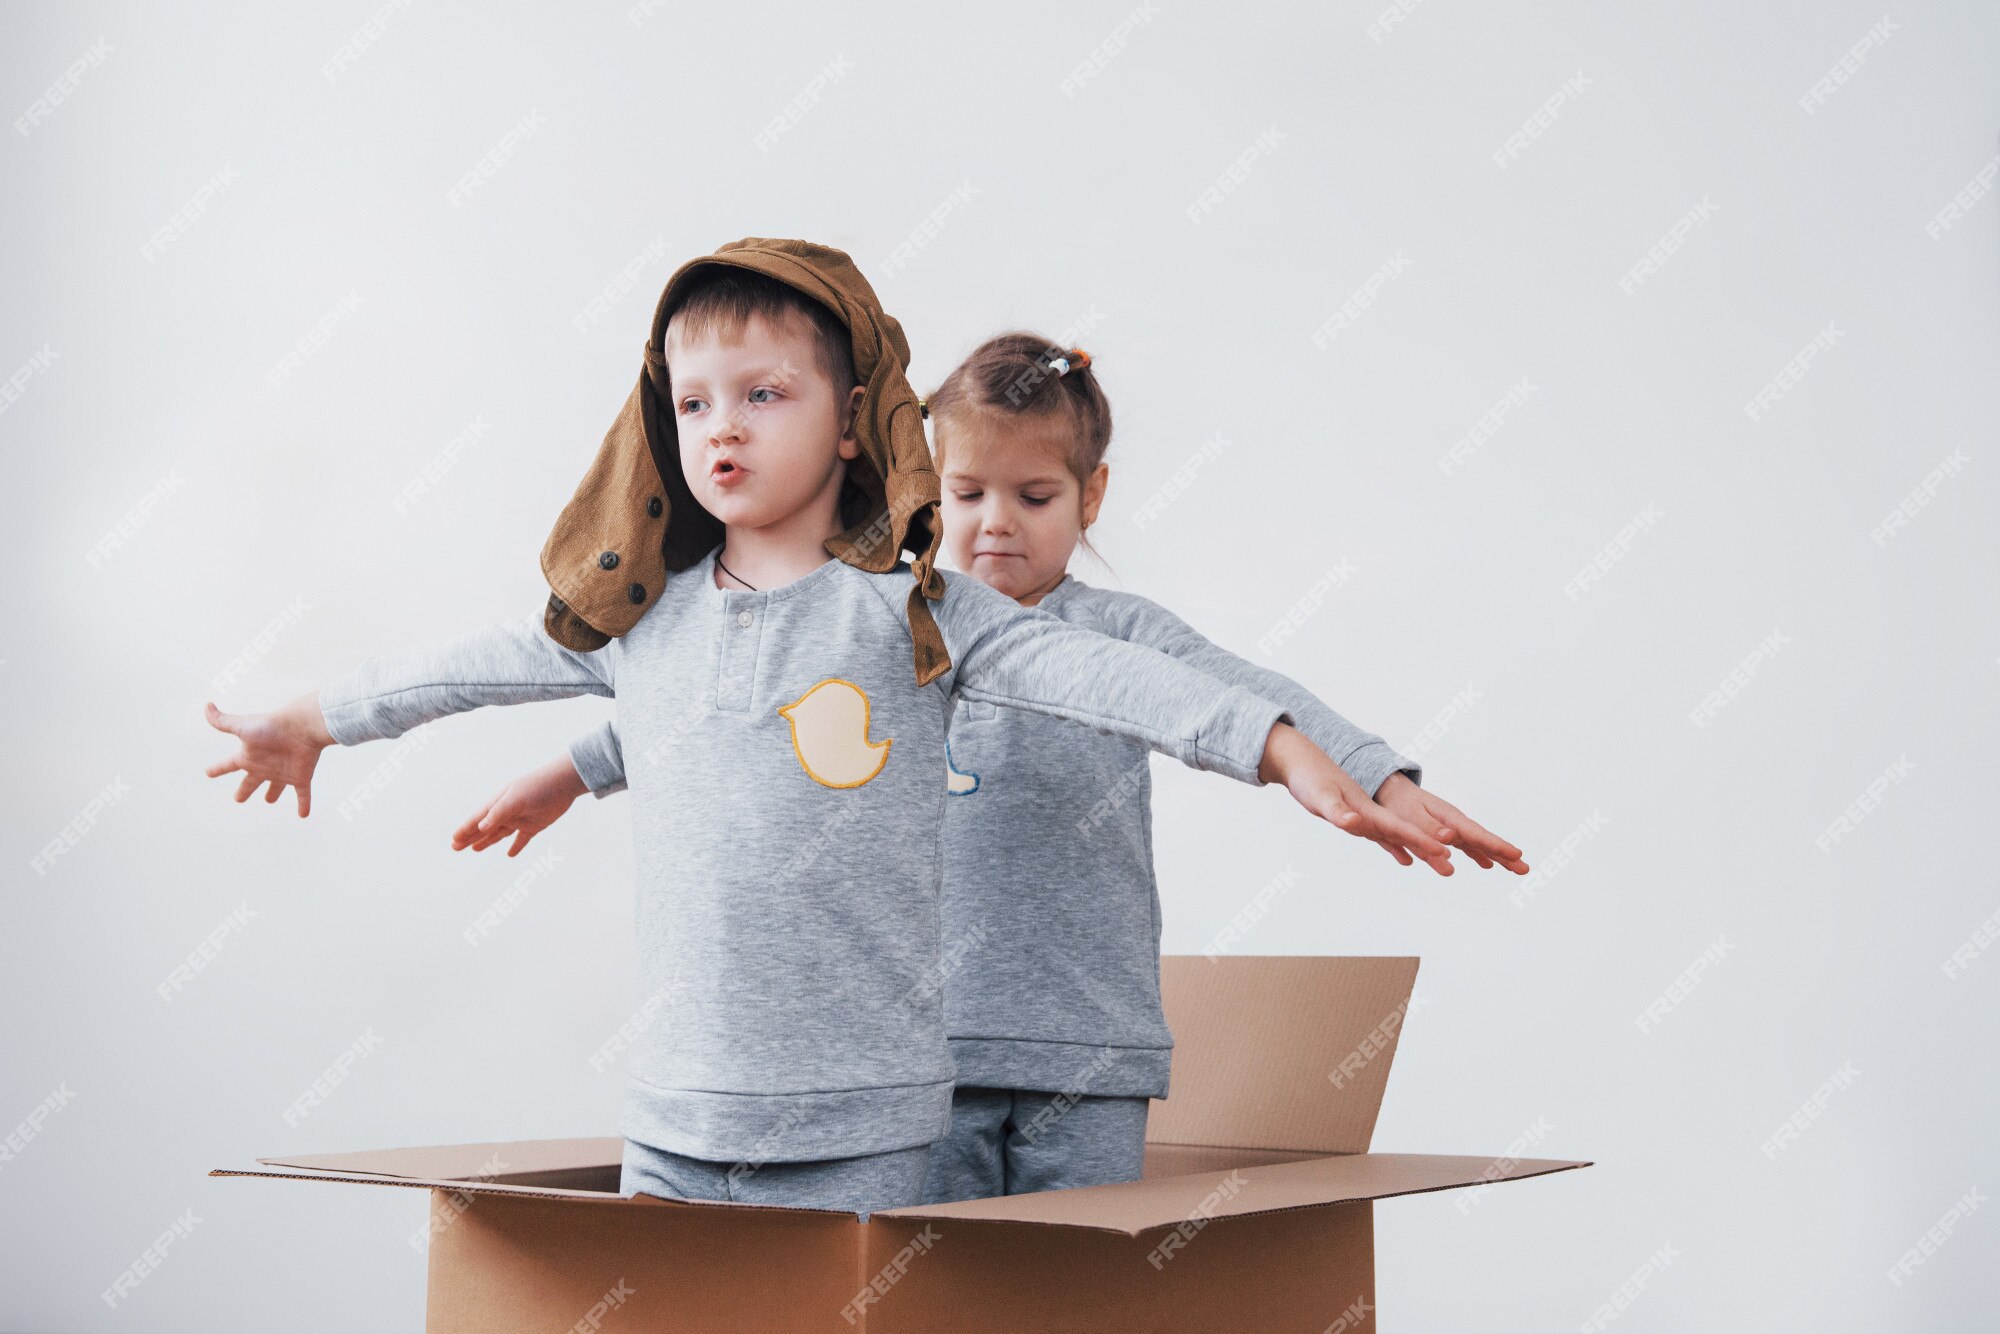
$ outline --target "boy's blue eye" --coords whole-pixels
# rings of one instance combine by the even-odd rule
[[[774,399],[777,391],[764,387],[760,387],[753,390],[749,396],[750,401],[754,403],[764,403],[772,400],[767,398],[760,398],[759,395],[770,395]]]
[[[691,397],[680,401],[680,410],[683,415],[697,410],[699,406],[703,404],[703,400]]]

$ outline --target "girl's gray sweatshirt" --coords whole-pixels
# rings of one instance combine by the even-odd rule
[[[651,1022],[630,1050],[620,1134],[669,1151],[716,1161],[800,1161],[854,1156],[931,1143],[948,1129],[954,1066],[946,1041],[940,982],[953,966],[942,950],[939,906],[948,720],[956,698],[1074,719],[1254,785],[1269,728],[1292,717],[1281,707],[1148,648],[1104,638],[952,573],[933,611],[954,665],[929,687],[914,685],[906,601],[914,581],[906,565],[879,576],[831,559],[795,582],[764,593],[717,589],[711,555],[675,576],[630,632],[587,654],[558,645],[536,614],[371,659],[318,694],[329,732],[343,745],[391,737],[455,711],[593,693],[615,699],[622,773],[633,794],[638,945]]]
[[[945,819],[941,978],[947,1034],[960,1084],[1112,1096],[1166,1096],[1172,1039],[1162,1012],[1159,987],[1160,914],[1151,847],[1150,770],[1146,746],[1129,737],[1056,715],[1004,708],[969,691],[950,721]],[[1421,768],[1338,714],[1297,683],[1221,649],[1154,601],[1065,578],[1037,607],[1074,626],[1155,650],[1285,707],[1292,721],[1372,795],[1398,770],[1421,782]],[[600,798],[624,787],[621,717],[572,743],[570,757],[586,785]]]

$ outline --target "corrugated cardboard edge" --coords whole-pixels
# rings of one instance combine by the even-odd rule
[[[514,1185],[451,1179],[430,1179],[373,1174],[259,1170],[218,1168],[209,1170],[210,1177],[231,1176],[393,1186],[518,1198],[525,1196],[569,1202],[589,1206],[621,1205],[644,1207],[663,1207],[744,1209],[859,1219],[855,1212],[716,1200],[670,1199],[640,1193],[629,1197],[612,1193]]]
[[[1200,1219],[1259,1216],[1528,1179],[1594,1165],[1588,1161],[1485,1158],[1476,1156],[1387,1154],[1338,1156],[1189,1176],[886,1210],[878,1216],[902,1220],[927,1219],[1050,1227],[1085,1228],[1136,1237]],[[1406,1177],[1428,1178],[1407,1184],[1391,1182],[1375,1188],[1326,1190],[1310,1181],[1312,1176],[1374,1166],[1386,1166],[1392,1179],[1399,1168]],[[1253,1202],[1258,1194],[1296,1197],[1282,1203],[1262,1206]],[[1125,1223],[1102,1221],[1105,1215],[1128,1214]],[[1100,1221],[1066,1215],[1096,1212]]]

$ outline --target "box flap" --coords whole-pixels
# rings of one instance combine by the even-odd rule
[[[533,1184],[533,1179],[620,1166],[624,1142],[617,1136],[395,1148],[352,1152],[299,1154],[256,1159],[260,1164],[320,1171],[439,1180]]]
[[[1162,959],[1162,1002],[1175,1039],[1169,1098],[1152,1102],[1147,1135],[1148,1142],[1323,1153],[1365,1153],[1369,1146],[1402,1022],[1411,1002],[1418,961],[1415,957],[1167,956]]]
[[[1521,1179],[1591,1165],[1580,1161],[1363,1153],[1193,1175],[881,1211],[880,1217],[995,1221],[1089,1228],[1133,1234],[1203,1219],[1251,1215]]]
[[[437,1190],[455,1196],[533,1197],[620,1207],[700,1208],[856,1217],[851,1210],[749,1204],[735,1201],[669,1199],[641,1193],[627,1197],[620,1193],[623,1140],[616,1136],[432,1146],[259,1158],[262,1169],[211,1169],[208,1175],[340,1182]]]

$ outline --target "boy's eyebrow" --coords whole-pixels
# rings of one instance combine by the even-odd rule
[[[795,377],[792,367],[787,363],[782,362],[753,370],[745,374],[743,378],[753,380],[767,380],[780,386],[789,385]],[[677,395],[689,387],[707,388],[707,381],[696,374],[675,375],[669,367],[669,373]]]

